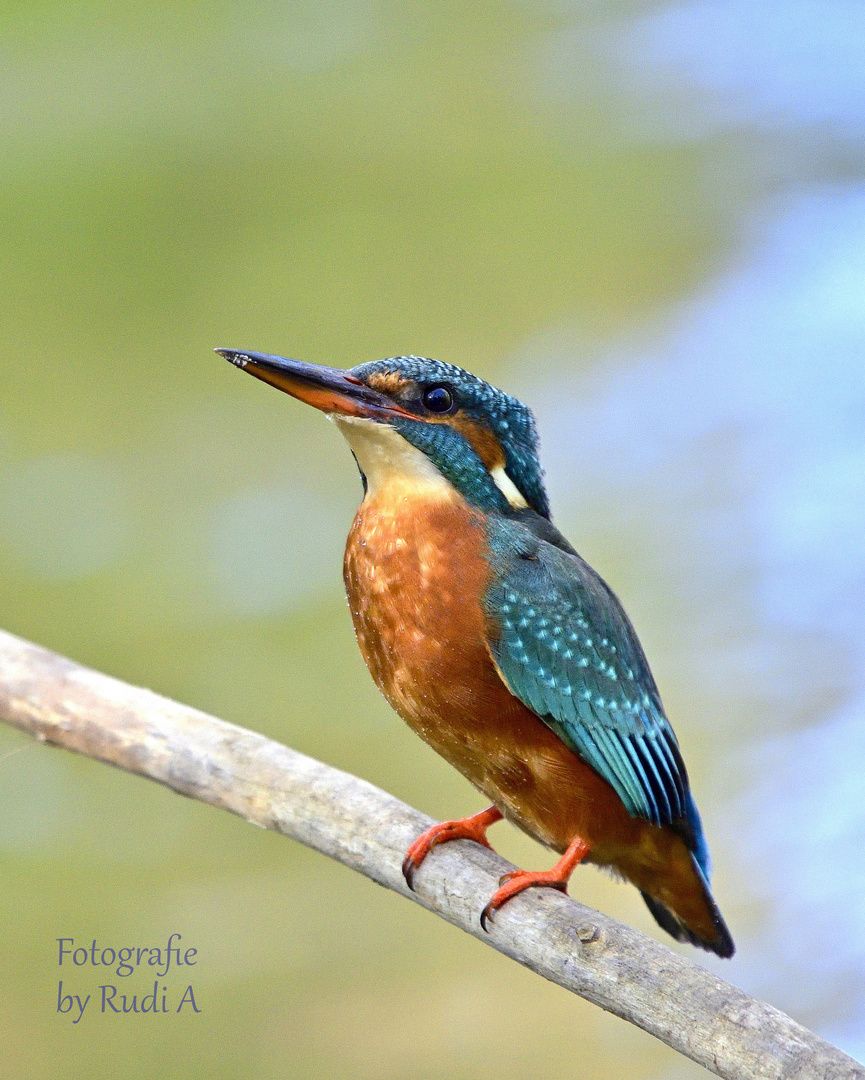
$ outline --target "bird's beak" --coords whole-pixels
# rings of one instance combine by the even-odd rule
[[[394,417],[417,419],[413,414],[404,410],[388,397],[369,387],[350,373],[339,369],[315,365],[273,355],[218,348],[214,350],[236,366],[286,393],[327,413],[370,419],[385,422]]]

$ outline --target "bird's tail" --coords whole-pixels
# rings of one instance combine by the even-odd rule
[[[650,911],[660,926],[676,940],[689,943],[725,958],[731,957],[735,950],[732,938],[712,894],[709,882],[710,862],[699,813],[689,791],[686,797],[685,816],[665,829],[653,831],[654,840],[660,845],[653,874],[641,875],[641,880],[635,881]]]
[[[677,941],[686,942],[726,958],[732,957],[735,950],[734,942],[714,899],[708,883],[697,861],[693,859],[694,885],[685,896],[677,895],[674,901],[669,900],[663,901],[641,889],[641,894],[657,923]]]

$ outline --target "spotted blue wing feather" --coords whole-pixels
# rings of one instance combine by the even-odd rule
[[[704,850],[699,819],[688,789],[687,776],[675,736],[663,710],[660,697],[638,639],[617,598],[594,572],[546,522],[543,527],[552,540],[539,536],[529,523],[501,518],[489,524],[493,577],[485,599],[491,653],[510,690],[552,728],[562,741],[611,784],[630,814],[658,825],[677,824],[689,834],[690,846],[700,858]]]

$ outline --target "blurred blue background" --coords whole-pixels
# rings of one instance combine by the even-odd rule
[[[593,0],[487,0],[474,4],[332,0],[133,4],[29,2],[0,5],[0,323],[0,603],[3,628],[277,738],[375,782],[439,818],[481,809],[482,799],[402,725],[377,695],[356,651],[340,582],[341,549],[360,491],[349,453],[323,418],[233,370],[209,351],[217,345],[268,351],[341,366],[408,351],[459,363],[526,399],[537,411],[556,522],[619,593],[638,627],[689,764],[714,856],[716,892],[740,949],[732,963],[693,957],[865,1058],[865,808],[865,377],[865,8],[856,0]],[[0,1061],[4,1077],[477,1077],[686,1078],[705,1074],[649,1038],[529,974],[429,915],[298,846],[148,783],[1,730],[0,743]],[[198,1017],[86,1017],[76,1027],[56,1014],[57,936],[115,945],[156,943],[176,931],[198,949]],[[574,895],[656,935],[636,892],[588,869],[574,876]],[[546,866],[550,855],[503,824],[495,844],[524,866]]]

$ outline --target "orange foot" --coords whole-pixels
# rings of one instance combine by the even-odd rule
[[[490,846],[486,838],[486,831],[489,827],[502,819],[503,815],[494,805],[486,810],[471,817],[439,823],[426,830],[408,849],[402,867],[402,871],[409,888],[413,890],[413,881],[415,872],[433,847],[439,844],[458,839],[470,839],[489,848]]]
[[[579,838],[575,838],[571,843],[562,857],[551,870],[537,872],[518,870],[504,875],[499,881],[500,886],[482,912],[480,919],[482,928],[488,932],[488,923],[499,908],[507,901],[527,888],[534,886],[547,886],[566,892],[569,879],[575,868],[589,852],[589,846]]]

